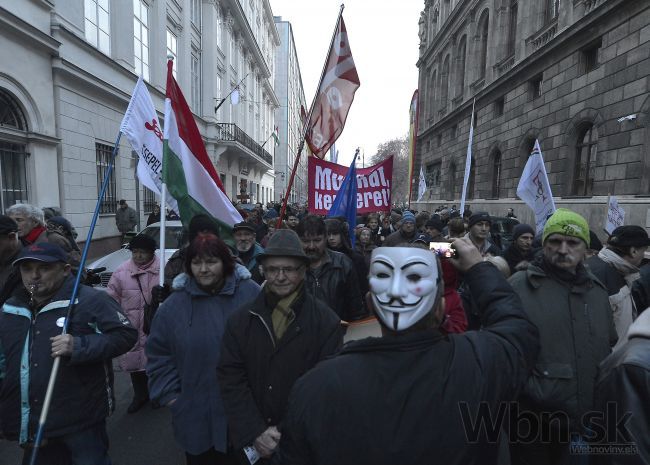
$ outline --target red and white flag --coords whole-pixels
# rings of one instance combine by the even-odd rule
[[[356,91],[360,83],[349,45],[346,28],[342,15],[340,15],[325,68],[313,106],[313,110],[307,126],[306,140],[312,153],[319,158],[323,159],[330,147],[341,134]]]
[[[193,216],[200,213],[211,215],[221,225],[221,239],[229,237],[234,224],[242,221],[242,217],[234,207],[224,192],[222,184],[214,166],[209,158],[200,134],[188,105],[172,73],[172,63],[170,59],[168,66],[163,142],[163,179],[170,195],[177,201],[182,222],[186,226]]]

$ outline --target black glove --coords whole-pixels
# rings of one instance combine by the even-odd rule
[[[170,294],[170,289],[169,285],[165,284],[162,286],[157,285],[152,287],[152,291],[151,292],[152,296],[152,300],[151,305],[157,308]]]

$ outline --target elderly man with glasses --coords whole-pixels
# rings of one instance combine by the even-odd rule
[[[258,256],[266,280],[263,289],[256,299],[231,316],[228,321],[223,339],[218,375],[227,418],[228,418],[231,445],[252,463],[259,457],[259,464],[264,464],[273,454],[281,436],[279,428],[286,412],[290,391],[295,381],[322,360],[338,351],[342,344],[342,331],[339,317],[324,303],[311,295],[304,283],[306,271],[311,259],[304,252],[299,236],[293,230],[279,230],[270,239],[264,253]]]

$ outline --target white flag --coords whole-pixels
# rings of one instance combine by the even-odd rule
[[[533,211],[535,215],[536,229],[537,233],[541,233],[545,225],[547,218],[554,213],[556,209],[546,171],[540,146],[536,139],[533,151],[529,157],[526,164],[517,188],[517,196],[523,200]]]
[[[614,196],[610,196],[608,203],[608,208],[604,230],[610,235],[618,227],[624,225],[625,211],[622,207],[621,208],[618,204],[617,198]]]
[[[474,106],[475,102],[474,100],[470,122],[470,126],[468,146],[467,150],[463,184],[462,194],[461,199],[460,211],[461,215],[465,212],[465,208],[466,195],[467,187],[471,170],[472,160],[472,154],[473,132],[474,110]]]
[[[422,199],[427,189],[427,187],[424,172],[422,167],[421,165],[420,173],[418,191],[418,203]]]
[[[138,155],[137,175],[140,182],[156,194],[159,199],[162,182],[163,134],[159,122],[156,111],[147,88],[141,76],[134,89],[131,100],[120,126],[120,130],[127,138],[132,148]],[[177,202],[169,195],[166,201],[169,208],[178,213]]]

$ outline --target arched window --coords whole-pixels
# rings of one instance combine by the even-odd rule
[[[25,132],[26,138],[28,129],[27,121],[23,112],[16,99],[6,91],[0,89],[0,200],[3,211],[10,206],[19,202],[28,202],[26,162],[26,145],[10,140],[3,140],[2,128],[8,128]],[[16,136],[14,131],[12,135],[12,139]]]
[[[465,78],[466,60],[466,36],[463,36],[460,41],[458,46],[457,67],[455,79],[456,87],[456,96],[459,96],[463,94]]]
[[[441,96],[440,103],[441,109],[445,109],[447,107],[448,101],[450,70],[450,59],[448,54],[445,58],[443,65],[441,77],[440,76]]]
[[[430,82],[428,97],[428,101],[424,104],[428,106],[428,117],[435,117],[436,105],[436,97],[437,75],[437,71],[434,71]]]
[[[447,188],[448,194],[448,199],[455,199],[456,176],[456,164],[452,161],[449,166],[449,175]]]
[[[502,157],[501,152],[497,149],[494,153],[492,157],[492,179],[491,198],[499,198],[500,192],[500,182],[502,163]]]
[[[479,39],[479,78],[484,78],[486,73],[487,61],[488,40],[489,24],[489,12],[486,10],[482,15],[479,21],[478,33]]]
[[[595,166],[596,167],[598,135],[597,129],[594,125],[590,124],[587,126],[583,127],[579,134],[576,145],[575,167],[574,171],[573,194],[580,196],[586,196],[591,195],[593,186]]]

